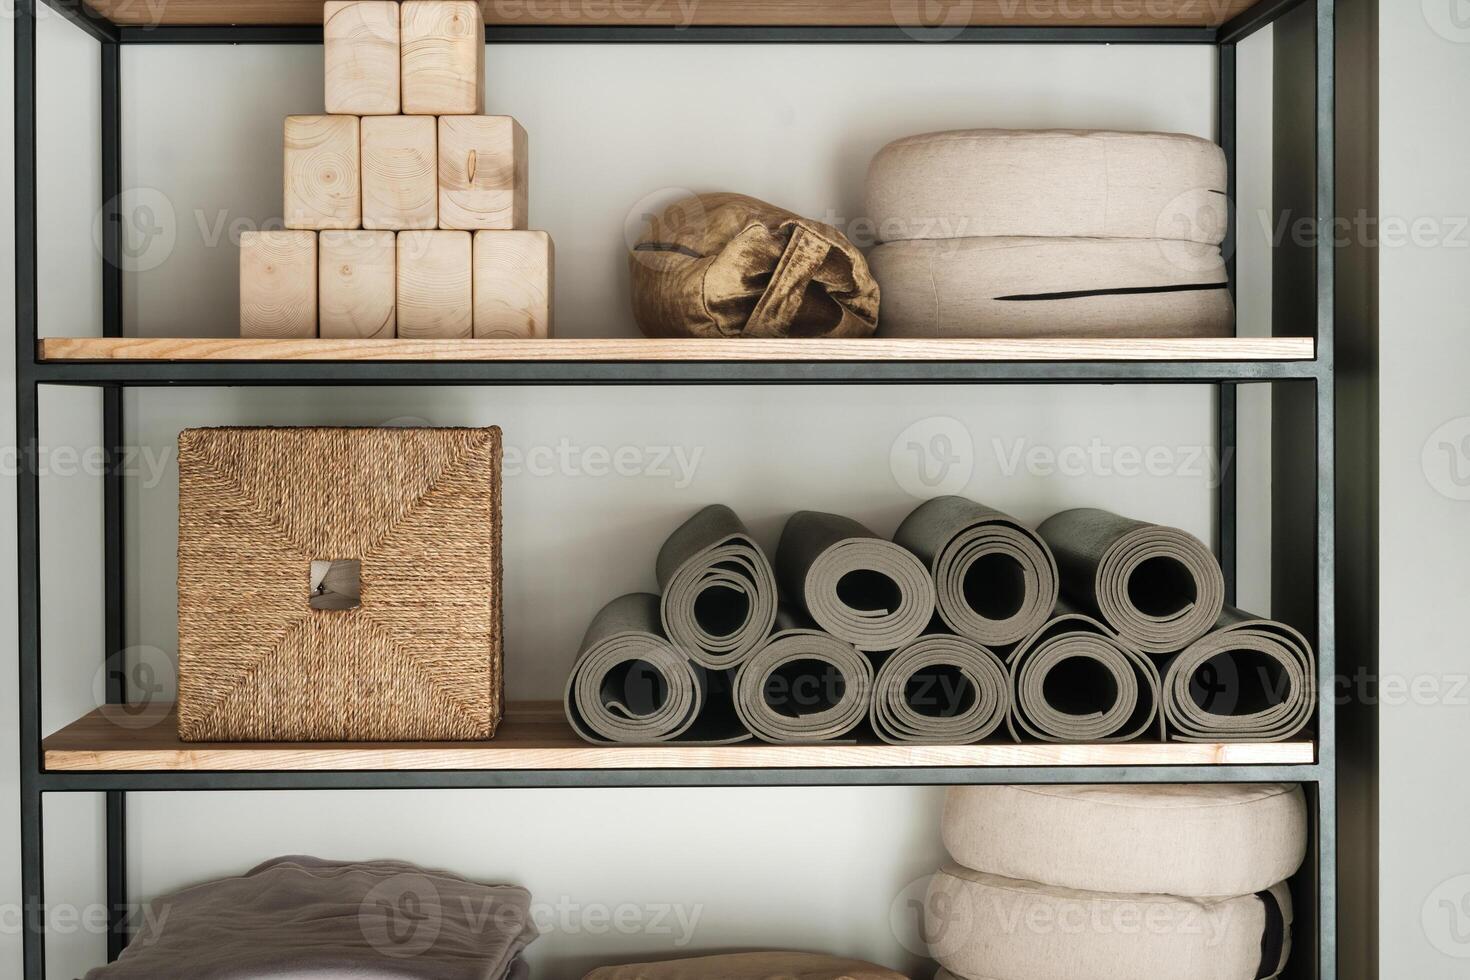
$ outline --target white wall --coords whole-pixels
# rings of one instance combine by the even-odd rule
[[[1470,494],[1463,480],[1470,469],[1470,392],[1465,375],[1470,359],[1470,190],[1465,163],[1470,153],[1465,97],[1470,88],[1470,27],[1464,4],[1386,2],[1380,3],[1380,211],[1384,221],[1380,286],[1380,667],[1385,681],[1425,685],[1425,696],[1385,690],[1379,705],[1381,884],[1381,976],[1445,980],[1464,977],[1470,969],[1470,790],[1459,758],[1470,739],[1470,710],[1462,684],[1470,669],[1461,621],[1470,587]]]
[[[169,451],[181,426],[227,423],[499,423],[512,450],[637,446],[647,467],[674,469],[637,476],[598,475],[579,462],[507,474],[507,678],[511,697],[557,697],[585,623],[601,602],[625,590],[652,587],[652,558],[664,534],[702,503],[731,501],[769,546],[787,512],[807,506],[847,512],[887,534],[913,503],[919,460],[906,447],[951,436],[950,485],[1034,522],[1067,505],[1103,505],[1210,535],[1213,424],[1209,389],[1116,387],[832,388],[177,389],[128,393],[129,441],[139,449],[140,472],[128,492],[130,644],[174,653],[175,473]],[[532,137],[532,218],[557,240],[557,328],[563,336],[632,335],[621,254],[627,220],[651,194],[676,188],[741,190],[838,223],[859,214],[866,161],[889,138],[931,129],[981,125],[1111,127],[1213,134],[1213,54],[1205,47],[530,47],[494,48],[488,53],[490,110],[517,114]],[[144,898],[288,851],[352,858],[393,856],[525,884],[548,906],[698,905],[701,917],[686,947],[663,934],[598,935],[577,912],[532,950],[541,977],[569,978],[598,960],[754,945],[836,949],[907,969],[917,965],[909,928],[890,926],[890,909],[913,880],[939,862],[936,789],[890,788],[135,795],[129,799],[133,891]],[[236,251],[227,230],[279,215],[279,117],[322,108],[317,47],[131,47],[124,54],[124,181],[166,234],[134,239],[125,300],[128,332],[150,335],[229,335],[234,329]],[[47,634],[46,728],[62,726],[87,705],[98,652],[83,639],[64,643]],[[47,825],[55,843],[66,825],[93,829],[76,847],[56,848],[55,877],[83,902],[95,897],[95,808],[70,800]],[[56,568],[85,567],[95,526],[83,485],[66,513],[48,501],[47,540]],[[1264,611],[1263,480],[1247,484],[1242,599]],[[1009,468],[1011,453],[1099,446],[1109,462],[1073,475]],[[1172,452],[1176,470],[1157,477],[1119,475],[1112,452],[1156,447]],[[99,956],[97,936],[55,937],[56,977]],[[89,404],[67,402],[54,432],[95,417]],[[1242,314],[1259,330],[1261,281],[1249,281]],[[82,317],[42,322],[50,334],[91,332]],[[1242,125],[1269,133],[1269,116],[1242,110]],[[1264,206],[1263,187],[1250,181],[1241,197]],[[96,626],[84,617],[58,626],[82,634]],[[695,462],[686,480],[664,456]]]

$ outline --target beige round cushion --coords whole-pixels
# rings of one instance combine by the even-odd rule
[[[951,858],[961,865],[993,874],[1092,891],[1153,893],[1193,897],[1254,894],[1294,875],[1305,858],[1308,840],[1307,804],[1300,786],[1293,784],[1224,784],[1100,786],[953,786],[948,792],[941,825],[942,840]]]
[[[1168,896],[1078,891],[994,876],[951,865],[932,877],[925,903],[925,927],[932,957],[955,976],[976,980],[1251,980],[1278,976],[1289,958],[1292,915],[1290,892],[1283,883],[1263,894],[1221,899],[1187,899]]]
[[[969,238],[894,242],[880,245],[868,252],[869,267],[880,287],[879,335],[905,337],[1219,337],[1233,334],[1233,310],[1224,263],[1218,246],[1176,241],[1064,238]]]
[[[1181,134],[1052,130],[968,130],[918,135],[887,144],[872,160],[867,181],[867,211],[878,241],[1011,236],[1173,239],[1219,245],[1227,228],[1227,167],[1223,151],[1211,141]]]

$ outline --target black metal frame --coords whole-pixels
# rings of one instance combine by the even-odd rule
[[[15,3],[16,337],[18,488],[20,779],[25,980],[45,980],[43,794],[82,791],[106,794],[108,957],[115,958],[126,944],[126,792],[131,791],[516,787],[824,785],[1014,783],[1298,781],[1309,785],[1316,814],[1316,859],[1308,871],[1312,886],[1297,927],[1316,932],[1316,964],[1295,969],[1301,977],[1336,977],[1336,773],[1334,711],[1333,257],[1331,247],[1315,248],[1315,360],[1281,362],[836,362],[537,362],[45,363],[37,360],[36,0]],[[1315,607],[1320,664],[1317,763],[1296,766],[851,769],[279,772],[47,772],[41,752],[41,650],[39,577],[38,386],[45,384],[103,387],[103,439],[110,463],[104,483],[105,653],[117,657],[126,646],[121,457],[124,389],[136,386],[406,385],[685,384],[975,384],[981,383],[1204,383],[1217,386],[1219,449],[1234,453],[1237,384],[1272,382],[1278,406],[1311,417],[1277,429],[1273,444],[1278,460],[1290,454],[1313,487],[1309,542],[1276,559],[1278,592],[1300,605],[1306,589]],[[1301,6],[1313,11],[1314,123],[1293,151],[1296,165],[1313,158],[1317,227],[1333,215],[1334,0],[1265,0],[1221,28],[1118,28],[972,27],[947,43],[1042,43],[1211,44],[1218,48],[1218,137],[1227,154],[1234,203],[1236,43]],[[172,43],[321,43],[320,27],[119,27],[99,17],[79,0],[45,0],[100,43],[102,64],[103,335],[121,335],[122,282],[116,200],[121,187],[121,45]],[[918,39],[897,27],[605,27],[498,26],[487,28],[487,40],[503,43],[911,43]],[[1216,515],[1220,557],[1234,595],[1236,479],[1233,465],[1223,472]],[[116,704],[128,696],[122,664],[110,662],[105,695]],[[1233,293],[1235,225],[1233,211],[1225,250]],[[1283,571],[1293,573],[1295,585],[1282,586]],[[1277,497],[1276,514],[1291,512]]]

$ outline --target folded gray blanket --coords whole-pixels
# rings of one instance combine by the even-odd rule
[[[1292,627],[1226,606],[1213,630],[1181,652],[1166,666],[1163,686],[1162,709],[1171,740],[1186,742],[1243,741],[1284,741],[1300,733],[1314,715],[1317,688],[1315,654],[1305,638]]]
[[[1210,630],[1223,608],[1224,579],[1217,559],[1203,543],[1182,530],[1129,519],[1103,510],[1083,508],[1060,512],[1042,523],[1037,531],[1056,557],[1064,596],[1084,612],[1098,616],[1140,650],[1151,653],[1175,653]]]
[[[724,505],[708,505],[671,533],[656,558],[656,574],[662,596],[661,619],[668,638],[703,667],[714,669],[735,667],[770,635],[777,612],[777,586],[769,561],[735,513]]]
[[[1001,512],[959,496],[943,496],[923,502],[898,526],[893,541],[917,555],[931,571],[936,584],[938,613],[952,631],[984,645],[999,646],[1018,642],[1038,629],[1050,616],[1058,598],[1058,575],[1056,563],[1043,540],[1033,531]]]
[[[931,621],[935,607],[934,584],[927,569],[911,552],[877,535],[856,521],[834,514],[803,511],[792,515],[785,525],[776,551],[775,570],[785,599],[795,604],[822,628],[862,651],[890,651],[919,636]]]
[[[613,599],[596,614],[586,633],[565,690],[564,707],[569,722],[578,735],[589,742],[648,744],[674,740],[712,744],[749,740],[734,713],[727,673],[705,670],[669,642],[661,626],[659,597],[648,593],[632,593]]]
[[[297,980],[331,977],[358,980],[503,980],[525,975],[520,954],[537,935],[527,890],[516,886],[479,884],[446,872],[426,870],[405,862],[332,862],[306,857],[286,857],[267,862],[242,876],[201,884],[154,901],[146,924],[116,963],[90,971],[85,980]]]

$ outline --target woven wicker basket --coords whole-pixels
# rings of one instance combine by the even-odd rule
[[[211,428],[185,430],[179,439],[179,736],[184,741],[467,740],[492,738],[502,711],[500,429]]]

